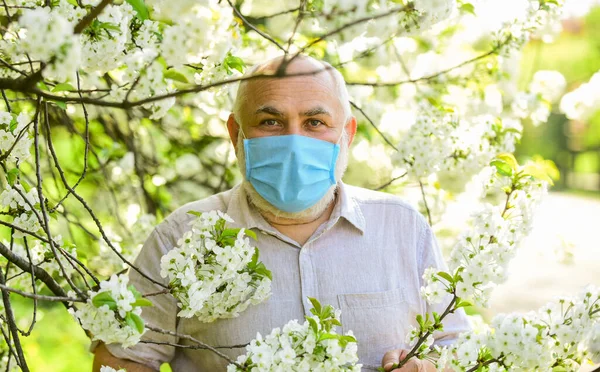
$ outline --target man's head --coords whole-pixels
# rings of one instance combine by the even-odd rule
[[[243,146],[243,139],[271,136],[290,135],[301,135],[340,145],[340,152],[335,168],[335,178],[339,183],[347,165],[348,148],[354,137],[356,130],[356,120],[351,114],[348,96],[343,78],[340,73],[328,64],[309,57],[299,56],[288,64],[285,70],[286,75],[299,75],[295,76],[250,79],[240,83],[233,112],[228,119],[228,130],[235,149],[241,171],[245,175],[245,156]],[[312,206],[300,212],[292,213],[279,210],[264,199],[255,189],[249,181],[245,180],[243,185],[253,204],[262,211],[281,217],[293,219],[304,219],[319,216],[334,198],[336,187],[331,187],[322,199]],[[278,71],[284,57],[278,57],[252,67],[248,75],[271,75]]]

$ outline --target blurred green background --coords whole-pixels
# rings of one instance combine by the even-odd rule
[[[549,122],[536,127],[528,123],[524,123],[524,134],[516,154],[520,162],[535,155],[540,155],[555,162],[561,173],[561,177],[553,189],[571,193],[584,193],[600,197],[600,111],[587,123],[569,121],[555,106]],[[519,85],[526,88],[536,70],[559,70],[567,79],[569,91],[588,79],[600,69],[600,6],[582,19],[570,20],[563,24],[564,30],[554,43],[546,44],[540,41],[534,41],[527,45],[522,60],[522,74]],[[40,303],[35,331],[28,337],[23,338],[24,349],[32,371],[91,371],[92,355],[88,351],[89,341],[85,334],[69,314],[57,304]],[[16,312],[29,315],[19,317],[23,321],[21,328],[28,328],[30,313],[24,310],[33,305],[27,300],[14,296],[16,303]],[[76,150],[71,149],[71,153],[76,154]]]
[[[569,121],[558,109],[558,104],[555,104],[548,122],[537,127],[525,121],[521,144],[517,147],[516,156],[521,160],[537,155],[555,162],[562,176],[553,189],[598,196],[600,188],[600,110],[587,122]],[[588,81],[592,75],[600,70],[600,7],[595,7],[585,18],[563,21],[563,31],[554,43],[547,44],[537,39],[526,46],[521,64],[520,88],[526,88],[536,70],[556,70],[563,74],[567,81],[567,91],[571,91],[582,83]]]

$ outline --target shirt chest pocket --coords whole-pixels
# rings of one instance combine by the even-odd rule
[[[358,342],[358,353],[361,363],[372,365],[380,365],[383,355],[388,351],[403,346],[412,313],[409,307],[404,290],[399,288],[382,292],[360,293],[338,295],[339,306],[342,312],[341,319],[343,332],[352,331]]]

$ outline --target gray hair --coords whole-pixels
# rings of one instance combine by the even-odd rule
[[[315,59],[309,56],[299,55],[297,58],[308,59],[323,66],[323,71],[328,73],[333,80],[335,85],[335,90],[342,106],[344,114],[344,123],[345,125],[352,116],[349,96],[345,81],[341,73],[330,64],[326,62]],[[247,84],[247,80],[241,80],[239,85],[233,107],[233,115],[238,124],[241,125],[241,109],[243,104],[247,98],[247,94],[246,90]],[[260,63],[253,66],[248,70],[246,72],[244,76],[251,76],[261,69],[270,64],[276,59],[281,58],[282,57],[277,57]]]

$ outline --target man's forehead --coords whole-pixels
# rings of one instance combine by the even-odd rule
[[[255,86],[267,85],[276,86],[280,84],[308,84],[306,85],[315,84],[321,85],[323,90],[328,90],[335,91],[336,82],[331,72],[323,63],[311,58],[301,56],[288,63],[285,68],[285,74],[290,76],[281,76],[270,78],[253,79],[246,82],[248,88]],[[255,67],[252,75],[268,75],[276,73],[284,61],[283,57],[278,57],[267,61]]]
[[[294,79],[294,81],[286,81],[286,79],[275,81],[262,81],[247,87],[247,99],[245,100],[246,114],[258,114],[262,113],[273,114],[289,112],[293,111],[301,113],[314,111],[312,115],[306,116],[313,116],[321,112],[326,112],[331,115],[337,114],[341,107],[340,100],[334,88],[326,85],[320,81],[305,78],[300,81]]]

